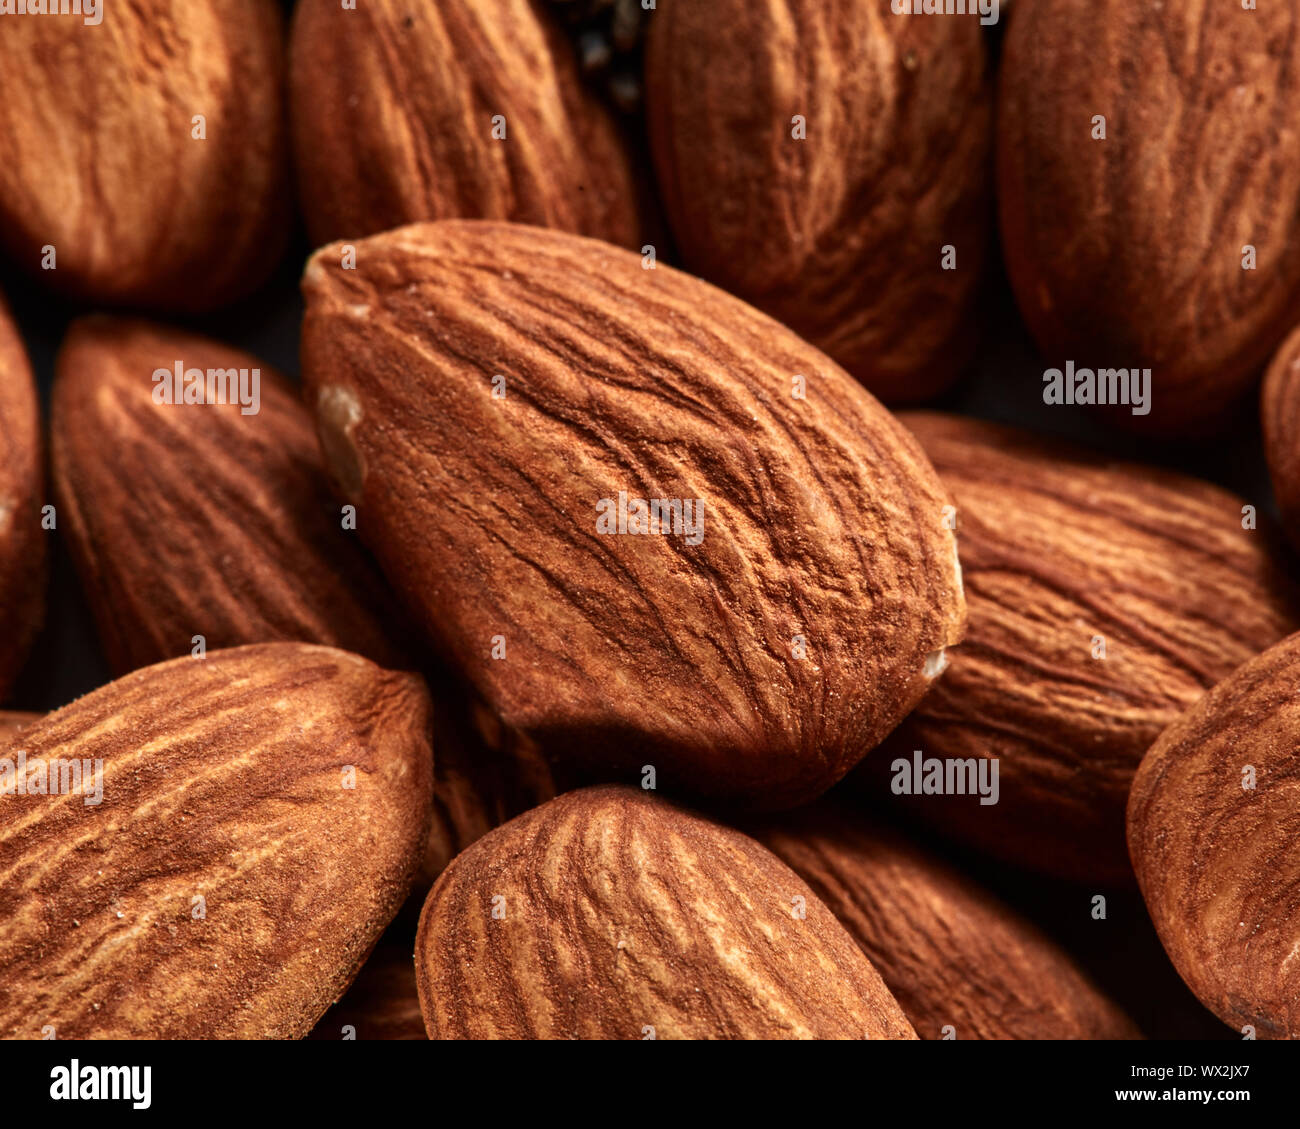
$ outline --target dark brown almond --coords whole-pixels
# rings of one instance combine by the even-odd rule
[[[1284,527],[1294,546],[1300,551],[1300,328],[1285,340],[1272,362],[1264,380],[1261,403],[1261,418],[1264,440],[1264,449]]]
[[[40,1039],[52,1029],[56,1038],[301,1038],[346,988],[410,889],[428,831],[431,768],[429,699],[420,678],[387,672],[358,656],[310,644],[268,644],[180,659],[135,672],[44,718],[20,735],[30,785],[36,762],[98,763],[79,790],[0,797],[0,1036]]]
[[[492,832],[459,856],[443,874],[425,904],[416,945],[416,967],[422,1009],[431,1038],[916,1038],[901,1010],[852,939],[797,875],[751,838],[633,788],[600,787],[568,793]]]
[[[330,492],[310,414],[284,376],[246,353],[189,333],[139,321],[95,317],[74,322],[59,354],[52,406],[52,458],[54,483],[68,541],[111,665],[119,673],[193,651],[195,636],[203,636],[209,649],[272,641],[316,642],[355,651],[391,667],[406,667],[397,613],[385,585]],[[206,373],[248,378],[211,389],[228,402],[176,402],[175,371],[202,373],[198,388],[207,399]]]
[[[847,816],[821,804],[753,828],[756,837],[797,872],[856,939],[923,1039],[1106,1039],[1139,1037],[1137,1028],[1121,1009],[1095,986],[1070,955],[1022,915],[935,856],[882,825]]]

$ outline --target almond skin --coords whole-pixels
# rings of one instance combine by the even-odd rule
[[[345,989],[409,890],[428,831],[431,764],[429,700],[420,678],[385,671],[356,655],[307,644],[268,644],[176,660],[133,673],[44,718],[21,734],[28,765],[36,758],[103,759],[102,804],[87,805],[82,795],[9,795],[0,800],[0,852],[7,869],[0,896],[0,1036],[38,1038],[51,1025],[59,1038],[301,1038]],[[347,766],[355,766],[355,788],[344,787]]]
[[[1119,408],[1115,421],[1170,434],[1209,430],[1250,387],[1296,318],[1300,289],[1300,162],[1280,157],[1300,143],[1300,9],[1285,3],[1244,10],[1242,4],[1135,4],[1125,0],[1058,0],[1020,5],[1009,23],[1000,70],[997,165],[1004,256],[1023,316],[1053,366],[1072,359],[1081,367],[1152,368],[1152,404],[1147,417]],[[1256,250],[1256,269],[1242,269],[1247,245]],[[1105,118],[1106,138],[1094,139],[1098,115]]]
[[[0,745],[8,743],[41,718],[42,714],[16,711],[0,711]]]
[[[0,702],[6,700],[44,618],[46,570],[46,533],[40,529],[44,490],[44,452],[36,387],[27,355],[3,297],[0,295]]]
[[[52,404],[52,459],[54,484],[64,529],[111,665],[119,673],[191,652],[193,636],[204,635],[208,649],[275,641],[315,642],[355,651],[393,668],[406,665],[386,587],[330,492],[311,418],[296,391],[278,372],[246,353],[195,335],[145,322],[94,317],[74,322],[59,355]],[[244,414],[240,403],[155,403],[155,369],[172,373],[177,361],[186,369],[260,369],[260,399],[257,414]]]
[[[941,521],[946,494],[911,436],[840,368],[784,328],[731,296],[667,267],[645,271],[640,257],[594,241],[524,226],[454,221],[399,229],[357,245],[357,269],[340,269],[340,246],[322,248],[307,266],[303,374],[328,461],[386,575],[420,617],[430,638],[506,724],[551,753],[581,759],[607,779],[636,780],[652,764],[663,787],[782,807],[812,798],[838,780],[908,712],[943,666],[943,649],[961,638],[965,614],[953,535]],[[630,496],[703,501],[699,544],[690,545],[684,532],[644,536],[602,532],[597,520],[623,490]],[[791,396],[796,373],[807,378],[807,399]]]
[[[751,838],[636,789],[609,786],[573,791],[498,828],[454,860],[426,900],[416,944],[417,982],[430,1038],[916,1038],[911,1027],[865,956],[799,877]],[[806,917],[795,916],[798,898],[803,898]]]
[[[1259,1038],[1300,1039],[1300,962],[1296,959],[1300,922],[1300,858],[1296,850],[1300,827],[1300,635],[1294,635],[1243,666],[1216,687],[1161,735],[1138,769],[1128,808],[1128,842],[1139,883],[1161,940],[1178,971],[1203,1004],[1236,1030],[1251,1026]]]
[[[991,89],[983,35],[977,19],[898,18],[884,4],[847,0],[662,0],[650,23],[646,72],[648,123],[665,209],[687,267],[773,315],[835,359],[886,402],[919,401],[937,394],[955,379],[974,344],[974,308],[991,226]],[[944,246],[955,247],[957,269],[944,269]],[[793,138],[795,115],[806,120],[806,138]]]
[[[970,632],[943,679],[871,762],[874,792],[891,798],[892,762],[920,750],[925,757],[998,759],[1000,799],[985,807],[973,796],[910,796],[908,806],[957,840],[1053,875],[1097,883],[1132,883],[1124,839],[1124,809],[1135,768],[1156,737],[1204,692],[1246,660],[1294,630],[1300,618],[1285,559],[1269,529],[1243,530],[1243,500],[1199,480],[1113,460],[993,424],[927,413],[905,413],[902,419],[916,434],[956,499],[959,541],[970,613]]]
[[[1300,551],[1300,328],[1286,339],[1269,367],[1262,388],[1261,415],[1265,451],[1276,498],[1285,529],[1294,546]]]
[[[267,276],[285,246],[290,219],[283,90],[283,27],[275,0],[133,0],[128,4],[103,4],[103,26],[86,26],[80,15],[7,19],[0,43],[0,240],[17,262],[45,282],[77,297],[170,310],[196,311],[215,308],[251,291]],[[88,109],[71,76],[97,90],[117,92]],[[56,270],[43,269],[45,246],[56,249]],[[194,138],[196,114],[205,117],[206,139]]]
[[[376,946],[345,996],[323,1017],[309,1037],[315,1040],[338,1040],[349,1036],[358,1040],[427,1040],[418,996],[411,938],[407,933],[404,938],[392,937],[396,926]]]
[[[557,228],[638,247],[637,192],[631,158],[608,111],[579,78],[572,48],[539,5],[528,0],[440,0],[435,4],[411,4],[401,0],[369,0],[347,11],[335,0],[301,0],[294,15],[290,68],[293,136],[302,208],[314,246],[333,239],[361,237],[414,221],[466,217],[508,220]],[[505,138],[494,138],[494,118],[504,118]]]
[[[958,1039],[1107,1039],[1140,1037],[1134,1023],[1090,981],[1069,955],[1024,917],[941,860],[884,826],[849,817],[823,804],[751,828],[753,835],[795,870],[848,930],[880,973],[922,1039],[941,1039],[950,1025]]]

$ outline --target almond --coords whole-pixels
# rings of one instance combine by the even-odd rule
[[[425,902],[416,945],[417,982],[428,1034],[433,1038],[916,1038],[911,1027],[866,957],[806,885],[777,858],[746,836],[632,788],[600,787],[568,793],[490,833],[452,862]]]
[[[1284,561],[1267,530],[1253,528],[1241,499],[1197,479],[1112,460],[996,425],[921,412],[903,415],[955,496],[971,630],[944,677],[872,762],[875,791],[886,793],[905,777],[893,770],[898,757],[914,766],[914,757],[997,762],[999,802],[985,806],[973,795],[918,795],[908,805],[945,832],[1011,862],[1063,877],[1103,883],[1132,883],[1124,839],[1124,809],[1135,768],[1160,732],[1215,683],[1300,624],[1300,607]]]
[[[201,661],[185,658],[138,671],[46,717],[22,733],[29,782],[35,761],[102,761],[102,803],[84,792],[0,796],[0,968],[0,1035],[7,1037],[110,1038],[283,1038],[304,1036],[346,987],[407,894],[427,834],[430,790],[429,701],[419,678],[387,672],[356,655],[308,644],[269,644],[213,653]]]
[[[6,699],[44,618],[46,563],[45,534],[40,526],[44,487],[44,455],[37,392],[27,356],[4,299],[0,296],[0,701]]]
[[[707,284],[599,242],[525,226],[452,221],[400,229],[358,244],[356,269],[343,269],[341,246],[324,247],[309,263],[301,360],[327,460],[382,568],[438,646],[506,725],[553,753],[581,759],[608,779],[660,772],[660,785],[778,807],[810,799],[834,783],[897,724],[944,667],[944,649],[962,637],[964,610],[953,535],[941,519],[947,496],[912,437],[834,363],[769,318]],[[653,499],[678,508],[656,534],[636,517]]]
[[[405,664],[386,587],[332,497],[311,420],[295,389],[278,372],[246,353],[192,334],[144,322],[96,317],[74,322],[59,355],[52,407],[52,474],[66,535],[111,664],[118,673],[191,652],[199,635],[211,649],[276,640],[316,642],[355,651],[391,667]],[[211,390],[227,402],[175,402],[186,388],[208,399],[207,373],[219,374]],[[176,371],[199,377],[177,390]]]
[[[0,747],[15,739],[26,729],[41,718],[42,714],[36,713],[13,711],[0,711]]]
[[[345,996],[323,1017],[309,1037],[318,1040],[427,1040],[418,996],[410,936],[394,937],[395,926],[376,946]]]
[[[1151,414],[1137,417],[1125,408],[1115,418],[1167,433],[1208,430],[1249,387],[1294,321],[1300,294],[1300,162],[1272,156],[1291,151],[1300,104],[1300,11],[1294,5],[1134,4],[1126,0],[1060,0],[1019,6],[1009,25],[1000,72],[998,188],[1004,255],[1021,311],[1051,363],[1151,370]]]
[[[1141,889],[1165,948],[1184,980],[1206,1006],[1231,1026],[1259,1037],[1300,1039],[1300,963],[1296,954],[1300,931],[1300,857],[1296,850],[1300,810],[1300,636],[1295,634],[1235,671],[1162,734],[1139,766],[1128,807],[1128,843]]]
[[[1133,1022],[1091,982],[1070,956],[1026,918],[939,859],[884,826],[850,818],[823,804],[752,829],[757,838],[795,870],[850,932],[881,975],[921,1038],[1020,1039],[1095,1039],[1139,1037]]]
[[[7,19],[0,43],[0,240],[19,264],[66,292],[93,300],[189,311],[215,308],[249,292],[267,276],[285,245],[290,219],[283,100],[283,22],[275,0],[133,0],[128,4],[100,4],[101,26],[89,26],[80,14]],[[89,108],[85,90],[100,92]]]
[[[466,217],[510,220],[558,228],[632,246],[640,244],[632,160],[609,113],[580,80],[570,45],[531,0],[441,0],[436,4],[411,4],[401,0],[372,0],[347,8],[332,0],[302,0],[294,16],[290,65],[293,137],[303,213],[314,244],[368,235],[414,221]]]
[[[976,19],[900,18],[882,4],[851,0],[664,0],[650,24],[646,72],[648,122],[665,209],[688,267],[775,316],[834,358],[887,402],[924,400],[952,382],[972,350],[975,305],[991,224],[991,86],[982,31]]]
[[[1293,544],[1300,550],[1300,329],[1296,329],[1284,342],[1271,364],[1264,380],[1261,403],[1261,417],[1265,452],[1278,505],[1282,515],[1284,527]]]

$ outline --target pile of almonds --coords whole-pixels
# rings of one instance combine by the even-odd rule
[[[141,0],[0,16],[0,274],[17,313],[0,298],[0,705],[0,794],[0,1038],[656,1038],[1131,1039],[1150,1035],[1300,1038],[1300,126],[1300,11],[1289,5],[1137,5],[1116,0],[1015,0],[995,20],[878,0]],[[73,701],[39,691],[92,644],[71,611],[83,597],[105,665]],[[1222,462],[1232,440],[1271,471],[1276,502]],[[248,347],[288,327],[300,373],[281,372]],[[28,344],[56,325],[53,363]],[[286,274],[300,280],[303,307],[284,304]]]

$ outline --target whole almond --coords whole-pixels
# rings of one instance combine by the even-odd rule
[[[105,302],[190,311],[218,307],[252,290],[265,278],[283,250],[289,228],[288,160],[284,121],[282,16],[274,0],[136,0],[98,5],[102,26],[89,25],[80,14],[7,19],[0,43],[0,240],[20,265],[64,292]],[[106,94],[88,108],[81,85]]]
[[[875,790],[886,795],[912,775],[916,757],[998,763],[999,798],[988,806],[972,795],[912,795],[908,805],[943,831],[1011,862],[1091,883],[1132,883],[1124,839],[1124,812],[1133,772],[1155,738],[1205,691],[1253,655],[1278,641],[1300,623],[1295,590],[1271,531],[1249,525],[1242,500],[1203,481],[1109,459],[997,425],[927,413],[906,413],[901,419],[914,431],[956,500],[959,538],[970,618],[970,633],[941,681],[871,762]]]
[[[1300,551],[1300,328],[1286,339],[1269,367],[1262,388],[1261,412],[1264,446],[1275,494],[1285,529],[1295,547]]]
[[[822,804],[753,828],[755,836],[796,871],[855,938],[923,1039],[1098,1039],[1139,1037],[1133,1022],[1094,985],[1069,954],[1015,910],[956,871],[944,861],[883,826],[848,817]]]
[[[952,382],[973,347],[974,310],[991,224],[991,83],[978,19],[899,18],[883,4],[852,0],[663,0],[650,23],[646,73],[648,122],[665,209],[687,267],[770,313],[830,355],[887,402],[925,400]]]
[[[0,798],[0,851],[8,874],[0,889],[0,1034],[5,1037],[110,1038],[290,1038],[303,1036],[345,989],[409,890],[427,834],[430,790],[429,701],[419,678],[385,671],[358,656],[309,644],[269,644],[180,659],[131,674],[46,717],[20,735],[30,781],[33,761],[102,761],[102,803],[88,789],[57,795],[7,794]]]
[[[440,0],[435,4],[412,4],[399,0],[369,0],[350,9],[332,0],[302,0],[293,23],[290,66],[293,135],[303,213],[315,246],[333,239],[361,237],[414,221],[466,217],[509,220],[558,228],[638,247],[637,191],[630,156],[608,111],[580,80],[571,46],[534,0]]]
[[[1128,806],[1128,842],[1139,883],[1161,940],[1178,971],[1201,1001],[1230,1026],[1257,1037],[1300,1039],[1300,961],[1296,960],[1300,923],[1300,856],[1296,852],[1300,821],[1300,635],[1294,635],[1249,662],[1222,682],[1162,734],[1140,764]]]
[[[395,612],[381,578],[330,493],[310,415],[293,387],[278,372],[246,353],[186,332],[138,321],[95,317],[73,323],[59,355],[52,404],[52,459],[54,484],[66,535],[111,665],[118,673],[191,652],[199,635],[209,649],[280,640],[322,643],[361,653],[386,666],[404,666]],[[207,398],[207,372],[231,383],[211,386],[223,402],[172,402],[187,388]],[[177,367],[200,378],[175,388]]]
[[[506,724],[548,751],[581,759],[608,779],[639,780],[648,767],[660,773],[659,785],[787,807],[825,791],[896,725],[945,666],[944,649],[960,639],[965,617],[954,538],[942,521],[946,495],[912,437],[835,364],[776,323],[718,289],[605,244],[522,225],[451,222],[407,227],[358,244],[356,269],[343,269],[337,245],[319,250],[306,269],[302,369],[327,459],[381,565],[437,645]],[[648,536],[618,515],[621,497],[678,501],[677,518]]]
[[[1056,0],[1022,5],[1010,21],[1000,72],[998,188],[1004,255],[1021,311],[1051,364],[1151,370],[1150,415],[1121,408],[1114,418],[1167,433],[1207,430],[1245,392],[1293,323],[1300,303],[1300,258],[1291,252],[1300,240],[1300,162],[1265,157],[1290,148],[1300,105],[1300,11],[1294,5],[1134,4],[1126,0]]]
[[[453,861],[426,900],[416,944],[417,983],[430,1038],[916,1038],[909,1023],[865,956],[799,877],[752,839],[634,788],[600,787],[568,793],[490,833]]]
[[[39,406],[33,375],[23,346],[4,299],[0,295],[0,703],[6,699],[44,618],[46,564],[46,534],[41,527],[41,509],[44,499],[44,456]]]

